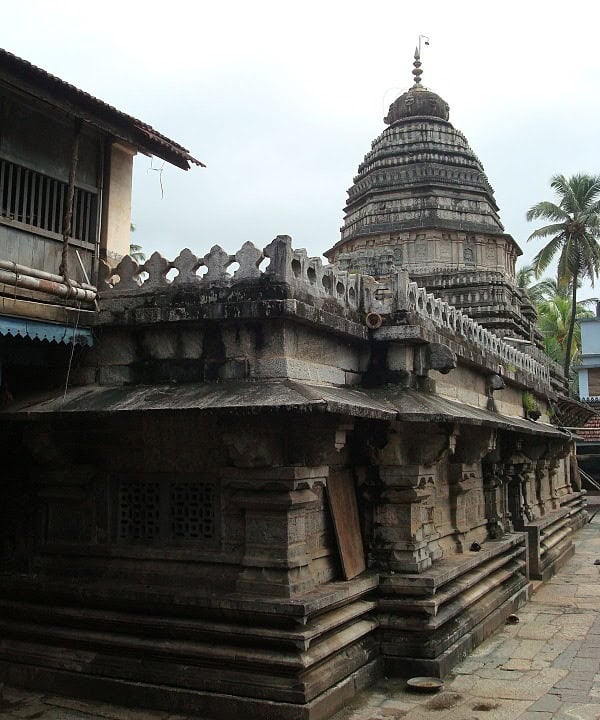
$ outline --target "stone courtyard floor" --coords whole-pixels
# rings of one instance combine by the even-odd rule
[[[409,720],[600,720],[600,566],[593,563],[600,558],[600,511],[591,524],[586,525],[577,535],[575,556],[547,583],[538,587],[531,600],[518,614],[519,623],[505,626],[468,656],[446,680],[444,689],[435,695],[423,695],[408,691],[402,680],[383,680],[354,703],[337,713],[332,720],[378,720],[400,718]],[[102,703],[62,698],[4,687],[0,700],[0,718],[7,720],[22,718],[49,720],[184,720],[183,716],[160,712],[127,709]]]

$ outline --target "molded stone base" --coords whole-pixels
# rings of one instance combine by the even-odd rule
[[[351,701],[357,694],[378,680],[383,675],[383,662],[381,658],[376,658],[306,704],[287,703],[159,685],[82,674],[75,671],[58,670],[17,663],[0,663],[0,678],[7,684],[79,697],[102,700],[110,698],[111,702],[127,706],[146,707],[174,712],[198,715],[216,720],[230,720],[234,718],[247,718],[251,720],[324,720]]]
[[[457,663],[461,661],[474,649],[497,630],[505,622],[506,618],[524,605],[530,597],[531,587],[529,584],[519,590],[498,607],[483,620],[437,657],[430,659],[419,657],[394,657],[386,656],[385,661],[385,674],[403,677],[420,676],[445,677]]]
[[[558,570],[574,553],[573,533],[585,524],[588,514],[585,508],[585,492],[576,492],[560,498],[561,507],[555,511],[543,517],[531,521],[524,525],[523,529],[528,535],[528,552],[529,574],[531,579],[545,581],[552,577]]]
[[[0,597],[0,679],[12,684],[101,699],[112,698],[118,703],[179,710],[209,717],[325,718],[319,707],[335,709],[371,679],[372,673],[360,673],[380,657],[374,601],[368,597],[377,586],[377,577],[366,573],[356,580],[326,584],[292,600],[245,595],[237,593],[204,596],[175,589],[118,588],[110,605],[95,585],[37,582],[33,579],[5,576]]]
[[[418,674],[445,676],[456,663],[500,626],[506,617],[529,598],[530,584],[526,576],[525,546],[526,540],[524,533],[511,533],[501,539],[485,543],[479,552],[459,554],[440,562],[429,571],[417,576],[393,576],[382,578],[378,608],[382,653],[385,658],[386,672],[399,675]]]

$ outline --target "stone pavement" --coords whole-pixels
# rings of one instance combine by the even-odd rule
[[[491,720],[600,720],[600,567],[593,563],[600,556],[600,512],[591,524],[585,526],[577,535],[575,556],[547,583],[538,587],[531,600],[518,614],[519,623],[505,626],[466,658],[446,681],[443,691],[433,696],[409,692],[403,682],[388,680],[363,695],[360,704],[337,713],[333,720],[372,720],[399,718],[406,720]]]
[[[336,714],[333,720],[488,720],[600,720],[600,566],[593,563],[600,556],[600,512],[591,523],[578,532],[576,554],[554,578],[537,589],[530,603],[518,613],[519,623],[506,626],[469,655],[446,681],[444,690],[433,696],[409,692],[402,680],[383,680],[354,703]],[[7,720],[22,718],[49,720],[186,720],[182,715],[122,708],[102,703],[68,699],[4,688],[0,702],[0,719]]]

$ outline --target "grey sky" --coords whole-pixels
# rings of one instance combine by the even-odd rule
[[[393,99],[411,85],[411,58],[419,32],[429,35],[432,44],[423,51],[423,84],[440,94],[450,105],[450,121],[466,135],[494,187],[503,223],[530,259],[539,246],[525,241],[534,228],[523,219],[528,206],[550,196],[549,179],[553,173],[600,172],[598,141],[600,58],[597,48],[600,6],[591,1],[551,2],[385,2],[381,1],[225,2],[103,2],[101,7],[88,3],[1,0],[0,45],[150,124],[187,147],[209,167],[183,171],[157,163],[140,156],[135,164],[133,220],[138,228],[134,239],[149,252],[158,249],[171,259],[186,245],[200,255],[216,243],[233,252],[247,239],[263,248],[276,234],[291,234],[295,245],[317,255],[338,241],[346,192],[360,161],[384,126],[382,118]]]

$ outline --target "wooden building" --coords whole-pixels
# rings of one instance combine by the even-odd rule
[[[42,387],[62,382],[73,343],[90,345],[93,339],[89,328],[93,315],[98,267],[100,260],[117,261],[129,252],[133,156],[138,152],[157,157],[186,170],[193,164],[201,165],[187,150],[147,125],[20,58],[0,48],[0,371],[4,396],[20,394],[23,388]]]

